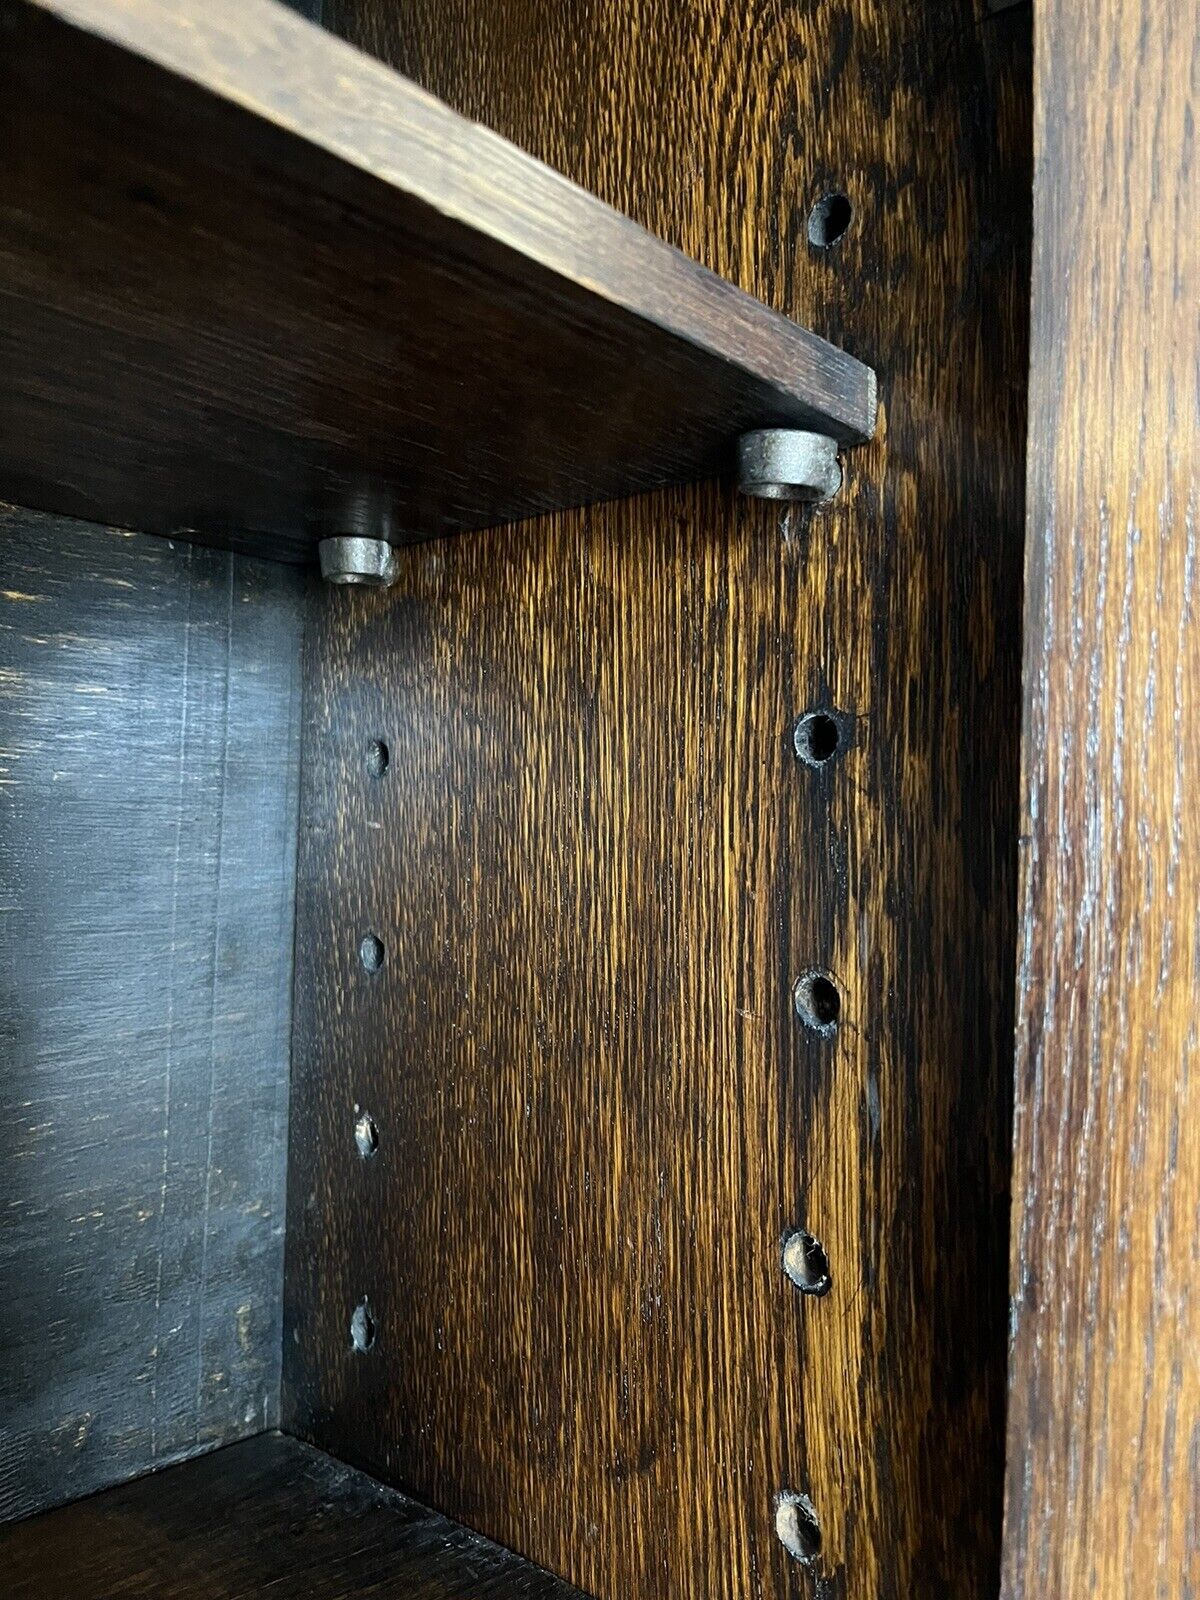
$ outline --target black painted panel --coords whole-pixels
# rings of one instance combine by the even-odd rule
[[[0,507],[0,1518],[18,1516],[275,1423],[277,1415],[303,579],[292,569],[71,521]]]

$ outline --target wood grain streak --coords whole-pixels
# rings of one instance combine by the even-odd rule
[[[287,1424],[608,1600],[885,1599],[994,1594],[998,1584],[1005,1358],[1028,221],[1028,16],[1015,12],[977,27],[961,5],[642,0],[613,3],[330,0],[325,20],[735,281],[850,348],[875,352],[882,378],[882,437],[851,457],[844,494],[825,514],[739,504],[713,489],[677,492],[403,553],[394,594],[321,596],[308,640],[285,1343]],[[798,1567],[774,1537],[774,1495],[786,1487],[811,1495],[824,1535],[819,1571]],[[791,1009],[792,981],[809,965],[833,972],[844,1004],[835,1038],[808,1035]],[[847,746],[826,771],[803,768],[790,750],[793,718],[816,704],[841,711]],[[801,1297],[779,1268],[781,1238],[807,1226],[828,1249],[834,1287],[823,1299]],[[850,196],[853,226],[828,252],[807,245],[809,207],[832,189]],[[348,1319],[365,1295],[380,1328],[373,1351],[352,1352]],[[379,1154],[363,1162],[353,1141],[356,1104],[378,1119]],[[369,930],[387,947],[381,971],[365,973],[356,951]],[[372,740],[392,750],[382,780],[365,766]]]
[[[277,1422],[300,685],[301,579],[289,569],[3,507],[0,523],[0,1519],[23,1515]]]
[[[1075,7],[1037,0],[1035,233],[1028,513],[1019,1032],[1013,1227],[1013,1311],[1005,1591],[1012,1600],[1137,1596],[1184,1600],[1200,1593],[1200,1162],[1196,992],[1200,952],[1200,649],[1195,595],[1200,479],[1200,201],[1195,126],[1200,103],[1200,29],[1195,6],[1158,0],[1103,0],[1081,29]]]
[[[403,542],[720,473],[745,428],[792,422],[852,443],[874,431],[876,386],[870,369],[714,276],[553,172],[271,0],[0,0],[0,366],[0,489],[20,502],[289,559],[310,557],[323,533],[367,531]]]
[[[297,1441],[269,1433],[0,1532],[0,1564],[7,1600],[238,1600],[366,1600],[583,1600],[576,1591],[495,1546]]]

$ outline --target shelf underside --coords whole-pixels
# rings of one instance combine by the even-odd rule
[[[869,369],[718,278],[493,134],[465,121],[397,75],[269,0],[0,0],[0,134],[6,154],[0,190],[0,497],[36,507],[291,559],[306,559],[323,533],[385,531],[396,543],[491,525],[724,471],[737,435],[749,427],[788,424],[821,430],[852,444],[874,428],[875,378]]]
[[[269,1433],[6,1528],[0,1526],[0,1576],[6,1600],[114,1600],[183,1600],[247,1600],[267,1593],[275,1600],[338,1600],[369,1595],[401,1600],[584,1600],[579,1591],[482,1538],[297,1440]]]

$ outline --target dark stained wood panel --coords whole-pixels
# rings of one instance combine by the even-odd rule
[[[763,7],[748,0],[330,4],[326,19],[737,282],[880,365],[881,438],[847,458],[847,488],[827,513],[737,504],[713,489],[681,491],[407,552],[390,596],[321,595],[308,644],[285,1344],[286,1423],[607,1600],[974,1599],[998,1592],[1004,1428],[1029,172],[1029,16],[1016,11],[978,26],[958,3]],[[773,1534],[776,1492],[809,1494],[824,1536],[818,1573],[796,1566]],[[833,972],[843,999],[835,1036],[808,1034],[792,1011],[792,982],[810,966]],[[831,1293],[804,1298],[780,1271],[781,1238],[807,1227],[829,1252]],[[823,771],[800,765],[791,750],[794,718],[814,706],[837,711],[845,747]],[[851,200],[851,228],[826,252],[806,243],[810,207],[834,190]],[[371,1352],[351,1349],[350,1316],[365,1296],[379,1330]],[[364,1161],[354,1147],[356,1106],[377,1119],[379,1151]],[[367,974],[357,954],[365,933],[383,941],[383,966]],[[366,763],[376,740],[391,750],[382,779]]]
[[[876,388],[871,370],[712,275],[562,178],[272,0],[0,0],[0,368],[0,491],[23,503],[270,555],[305,558],[323,532],[384,532],[400,543],[722,472],[740,431],[777,422],[816,428],[850,444],[874,430]]]
[[[0,1532],[0,1568],[8,1600],[255,1600],[362,1600],[585,1600],[577,1591],[462,1528],[294,1439],[269,1433]]]
[[[1200,517],[1200,177],[1194,128],[1200,111],[1200,29],[1195,5],[1156,0],[1102,0],[1081,17],[1065,0],[1037,0],[1035,233],[1025,633],[1025,692],[1018,1056],[1013,1228],[1013,1312],[1005,1576],[1008,1600],[1187,1599],[1200,1593],[1200,1073],[1197,1069],[1197,969],[1200,964],[1200,644],[1195,575]]]
[[[77,1496],[277,1422],[303,583],[292,569],[5,507],[0,509],[0,1521]]]

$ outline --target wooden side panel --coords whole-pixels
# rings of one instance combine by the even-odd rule
[[[741,504],[715,490],[681,492],[404,553],[399,588],[385,597],[327,593],[317,604],[307,657],[285,1349],[287,1423],[608,1600],[890,1600],[988,1595],[998,1590],[1006,1327],[1028,214],[1028,13],[975,25],[969,4],[762,6],[745,0],[346,4],[326,19],[723,272],[878,366],[883,404],[881,439],[848,457],[846,490],[828,513]],[[823,1534],[816,1572],[794,1563],[774,1535],[776,1493],[809,1494]],[[781,1236],[799,1225],[824,1243],[834,1282],[825,1298],[802,1297],[780,1271]],[[792,982],[809,966],[832,971],[843,999],[835,1036],[808,1033],[792,1009]],[[823,771],[796,761],[792,722],[812,706],[837,711],[845,748]],[[808,245],[809,209],[835,189],[851,199],[853,224],[827,251]],[[373,1350],[351,1348],[350,1313],[365,1297],[379,1333]],[[362,1160],[352,1135],[357,1106],[377,1120],[379,1151]],[[368,974],[358,957],[364,934],[383,942],[383,965]],[[373,778],[367,753],[378,739],[390,746],[389,771]]]
[[[1200,17],[1194,4],[1154,0],[1102,0],[1084,26],[1067,0],[1038,0],[1035,227],[1028,517],[1019,1029],[1013,1239],[1014,1304],[1005,1577],[1009,1600],[1142,1596],[1180,1600],[1200,1594],[1200,1098],[1197,985],[1200,961],[1200,649],[1195,590],[1200,511],[1200,177],[1195,131],[1200,105]]]
[[[0,1532],[0,1564],[6,1600],[251,1600],[355,1600],[581,1600],[578,1592],[475,1535],[294,1439],[268,1433]]]
[[[23,1515],[276,1422],[295,841],[302,579],[292,570],[4,507],[0,524],[0,1519]]]

